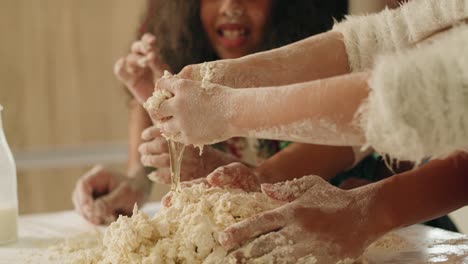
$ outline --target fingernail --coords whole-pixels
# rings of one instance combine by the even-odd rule
[[[274,184],[266,183],[262,184],[261,183],[261,188],[262,192],[272,192],[274,188]]]
[[[166,183],[161,179],[163,177],[158,176],[157,171],[154,171],[152,172],[148,175],[147,176],[150,180],[158,184],[162,184]]]
[[[145,57],[140,59],[137,61],[137,64],[141,67],[146,67],[147,61],[148,63],[148,59],[149,58]]]
[[[172,195],[170,193],[168,194],[166,195],[168,196],[163,197],[162,202],[163,206],[166,207],[170,207],[172,205],[171,202]]]
[[[233,248],[232,241],[233,239],[231,235],[225,232],[221,232],[220,234],[219,232],[218,239],[219,243],[226,249],[229,250]]]

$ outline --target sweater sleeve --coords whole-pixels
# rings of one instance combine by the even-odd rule
[[[458,150],[468,150],[468,25],[462,25],[440,34],[434,39],[422,44],[417,48],[390,55],[383,55],[378,57],[369,84],[371,90],[368,100],[361,108],[361,125],[365,133],[367,144],[374,147],[377,152],[390,154],[394,158],[401,160],[410,160],[418,162],[427,157],[437,158],[445,157]]]
[[[398,52],[406,49],[433,33],[458,21],[468,18],[468,0],[412,0],[399,8],[391,10],[387,9],[379,13],[366,16],[348,16],[345,22],[336,24],[333,30],[337,31],[343,34],[351,70],[355,72],[362,71],[372,68],[377,54]]]

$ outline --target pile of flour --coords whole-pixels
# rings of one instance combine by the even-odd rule
[[[218,243],[218,234],[229,226],[261,212],[273,209],[281,205],[282,203],[272,200],[262,193],[248,193],[241,190],[237,190],[208,187],[204,183],[183,189],[178,193],[173,195],[171,200],[172,206],[167,208],[163,208],[152,218],[134,208],[133,217],[120,216],[118,220],[109,226],[102,237],[95,235],[73,239],[49,249],[52,259],[60,259],[61,263],[86,264],[129,263],[219,263],[226,259],[227,251]]]

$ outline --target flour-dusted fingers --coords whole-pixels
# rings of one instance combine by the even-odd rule
[[[162,197],[161,202],[164,207],[168,207],[172,206],[171,200],[172,198],[173,193],[172,192],[168,192],[167,194]]]
[[[159,107],[156,111],[153,111],[154,116],[158,117],[160,119],[166,119],[174,116],[174,108],[178,106],[178,102],[177,102],[176,98],[172,97],[172,98],[167,99],[162,102]]]
[[[157,125],[160,129],[164,137],[175,140],[177,141],[183,139],[181,138],[180,127],[179,122],[173,117],[171,117],[171,118],[164,121],[161,121],[157,123]],[[180,143],[184,143],[186,142],[182,142]]]
[[[148,46],[152,47],[154,46],[156,42],[156,38],[153,34],[149,33],[146,33],[142,36],[141,41],[144,43]]]
[[[141,60],[145,60],[145,56],[131,53],[130,55],[129,53],[125,59],[125,67],[127,72],[134,75],[131,75],[135,77],[142,75],[146,69],[146,64],[142,64]]]
[[[208,175],[207,178],[208,183],[214,186],[220,187],[235,188],[239,188],[249,192],[255,191],[259,191],[260,184],[257,175],[252,171],[254,170],[239,162],[235,163],[230,164],[218,168]]]
[[[241,222],[235,224],[225,229],[223,233],[221,233],[219,238],[221,243],[225,248],[229,250],[241,246],[247,242],[251,239],[255,238],[260,235],[279,229],[287,225],[289,218],[285,211],[280,206],[280,208],[258,214]]]
[[[131,46],[131,53],[137,54],[142,56],[146,56],[155,50],[152,44],[149,44],[143,41],[135,41]]]
[[[152,155],[159,154],[168,153],[168,149],[167,140],[165,139],[161,136],[160,136],[152,140],[142,143],[139,145],[138,150],[141,155]]]
[[[262,192],[271,198],[282,201],[293,201],[301,196],[311,188],[318,183],[321,182],[320,178],[315,176],[304,176],[304,177],[290,181],[282,182],[274,184],[262,184],[261,186]]]
[[[157,78],[161,78],[163,75],[164,70],[168,70],[169,69],[167,66],[163,65],[154,51],[152,51],[145,55],[146,60],[145,61],[145,66],[149,67],[153,73],[155,79]]]
[[[130,49],[131,51],[131,53],[138,54],[143,56],[147,54],[148,52],[149,51],[147,46],[146,43],[145,43],[141,41],[137,41],[133,42]]]
[[[87,207],[91,206],[94,201],[95,196],[99,194],[104,194],[108,192],[110,188],[114,185],[114,181],[111,174],[104,169],[101,165],[97,165],[83,175],[77,182],[74,191],[74,195],[75,207]]]
[[[236,114],[235,109],[231,101],[233,89],[213,84],[197,82],[172,76],[160,79],[156,84],[156,89],[161,92],[155,94],[150,102],[154,102],[147,107],[152,118],[158,120],[171,117],[172,124],[169,126],[176,126],[174,132],[169,134],[168,129],[161,131],[167,136],[175,137],[174,133],[180,133],[177,136],[183,144],[201,145],[205,145],[223,141],[234,136],[235,130],[231,122]],[[165,100],[157,100],[163,92],[172,95],[172,98]]]
[[[271,252],[276,248],[288,245],[291,240],[287,237],[279,230],[274,232],[268,233],[257,238],[246,244],[242,247],[230,253],[230,257],[232,257],[239,262],[246,261],[246,260],[255,259]]]
[[[73,197],[72,201],[76,211],[85,218],[85,219],[90,220],[90,216],[93,214],[92,210],[94,203],[93,195],[92,194],[92,190],[90,193],[91,188],[90,188],[84,184],[78,182],[73,192]]]
[[[115,63],[114,68],[114,73],[118,80],[124,84],[129,88],[137,84],[144,74],[144,69],[138,65],[137,61],[143,57],[131,54],[121,58]]]
[[[125,57],[122,57],[118,59],[114,65],[114,75],[122,82],[123,82],[129,78],[130,78],[131,74],[128,73],[125,69]]]
[[[159,128],[155,126],[151,126],[142,131],[141,138],[142,140],[148,141],[158,137],[161,137],[161,133]]]
[[[195,81],[202,81],[202,77],[200,73],[200,70],[203,64],[195,64],[193,65],[188,65],[183,68],[177,75],[178,77]]]
[[[308,263],[337,263],[337,261],[328,261],[328,259],[322,259],[324,258],[314,256],[314,253],[310,254],[312,250],[311,251],[310,245],[301,242],[296,244],[291,240],[286,244],[280,245],[273,250],[255,258],[255,263],[280,263],[285,264]],[[316,251],[320,251],[320,248],[316,248]]]
[[[162,168],[158,168],[154,171],[149,174],[148,177],[151,181],[156,182],[154,183],[162,184],[166,185],[171,183],[171,179],[170,170],[168,167],[164,167]]]
[[[132,43],[130,50],[133,53],[142,55],[146,55],[155,49],[154,48],[156,37],[150,34],[144,34],[141,39]]]
[[[95,199],[98,197],[107,195],[116,184],[113,174],[107,171],[101,166],[97,165],[85,174],[78,180],[73,193],[73,203],[77,212],[83,216],[87,220],[95,224],[100,224],[99,215],[102,213],[95,207]]]
[[[169,167],[170,163],[170,157],[168,153],[162,153],[164,154],[152,155],[142,155],[140,159],[142,164],[147,167],[160,168],[160,167],[165,168]]]

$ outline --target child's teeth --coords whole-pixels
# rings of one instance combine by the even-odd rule
[[[223,36],[229,39],[233,39],[238,38],[243,35],[244,35],[245,31],[246,30],[224,30],[223,32]]]

